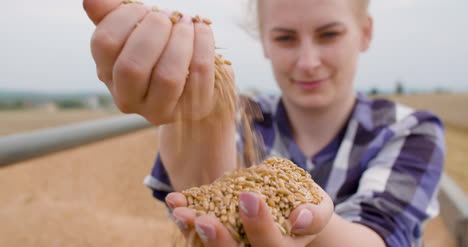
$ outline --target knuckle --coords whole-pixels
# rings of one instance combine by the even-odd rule
[[[101,69],[97,69],[97,76],[99,80],[105,83],[107,83],[111,81],[112,80],[112,76],[108,73],[104,72],[105,71]]]
[[[214,69],[214,64],[206,59],[207,60],[201,60],[195,61],[191,64],[190,69],[191,72],[204,74],[213,73]]]
[[[157,70],[155,73],[155,77],[157,82],[162,88],[170,90],[177,89],[183,84],[183,80],[180,79],[176,72]]]
[[[115,100],[114,99],[116,105],[121,112],[126,114],[135,113],[136,113],[136,111],[134,105],[129,102],[128,100],[124,99],[121,97],[116,97]]]
[[[148,115],[144,115],[145,119],[154,126],[157,126],[165,124],[171,122],[168,120],[164,119],[160,117],[156,117],[155,114],[152,114]]]
[[[123,58],[125,59],[119,59],[116,63],[114,68],[115,70],[116,76],[121,76],[125,78],[140,79],[144,77],[146,71],[143,65],[132,59],[128,58]]]
[[[155,126],[157,126],[173,122],[173,118],[172,114],[168,114],[164,111],[156,110],[152,107],[149,105],[146,106],[148,107],[144,107],[139,114],[140,114],[150,123]]]
[[[104,29],[99,29],[98,27],[94,33],[91,40],[91,46],[93,51],[99,50],[107,54],[110,54],[119,50],[121,45],[121,42],[117,39],[108,31]]]
[[[88,0],[83,0],[83,9],[88,13],[89,13],[93,10],[94,10],[96,6],[96,2],[98,1]]]

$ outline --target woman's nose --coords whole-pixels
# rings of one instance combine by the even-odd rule
[[[297,60],[297,68],[302,71],[305,72],[312,72],[318,68],[321,64],[320,53],[319,49],[318,49],[311,44],[306,44],[301,45],[298,51]]]

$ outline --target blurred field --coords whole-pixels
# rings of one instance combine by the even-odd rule
[[[20,110],[16,111],[0,111],[0,136],[21,132],[35,130],[43,128],[52,127],[73,123],[107,117],[120,114],[117,110],[61,110],[57,111],[35,110]]]
[[[150,172],[157,148],[157,138],[155,129],[148,129],[31,160],[0,169],[0,246],[63,247],[118,246],[169,246],[173,227],[172,223],[167,219],[165,206],[152,198],[150,191],[143,184],[143,178]]]
[[[468,131],[468,93],[464,93],[454,94],[447,93],[445,94],[429,94],[413,95],[395,96],[387,97],[399,102],[413,107],[417,109],[427,109],[435,113],[441,117],[449,126],[462,128]]]
[[[156,129],[147,129],[38,158],[26,161],[0,169],[0,238],[0,246],[71,247],[92,247],[111,246],[115,247],[134,246],[146,247],[153,246],[167,247],[171,246],[176,229],[166,216],[167,212],[164,205],[152,198],[150,191],[142,183],[144,177],[150,172],[158,146]],[[447,132],[448,160],[446,169],[453,178],[468,191],[466,183],[468,177],[464,162],[468,159],[468,132],[463,120],[467,118],[468,102],[463,100],[466,95],[456,95],[452,97],[437,97],[437,108],[429,108],[434,102],[430,96],[407,96],[395,98],[399,101],[420,108],[433,110],[443,117],[448,126]],[[23,122],[22,131],[39,127],[33,123],[41,123],[43,127],[65,123],[99,118],[119,113],[91,113],[81,112],[67,113],[67,117],[56,114],[49,115],[41,113],[9,115],[10,124],[4,124],[4,112],[0,112],[1,126],[0,130]],[[438,218],[429,224],[425,234],[426,247],[455,246],[453,239],[445,229],[443,221]],[[449,111],[459,112],[450,116]],[[12,116],[19,117],[15,121]]]

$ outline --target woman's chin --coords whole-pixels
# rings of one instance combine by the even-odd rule
[[[299,96],[291,97],[290,100],[292,104],[296,107],[301,108],[304,110],[317,110],[326,109],[331,103],[330,99],[328,97],[320,95],[301,95]]]

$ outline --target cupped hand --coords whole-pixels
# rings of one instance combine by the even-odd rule
[[[251,246],[256,247],[266,247],[305,246],[312,242],[317,234],[323,230],[330,220],[334,209],[333,203],[327,193],[320,189],[323,200],[318,205],[312,204],[303,204],[294,209],[289,216],[289,220],[295,237],[283,235],[276,225],[271,214],[269,212],[266,204],[259,195],[251,192],[244,192],[239,196],[240,204],[240,217]],[[209,215],[196,217],[195,211],[187,207],[187,202],[184,195],[180,193],[175,192],[170,194],[166,198],[166,202],[173,210],[173,220],[186,237],[189,237],[190,233],[194,228],[206,247],[216,246],[233,247],[237,247],[238,243],[233,239],[229,232],[220,222],[216,217]]]
[[[137,113],[143,116],[154,125],[159,125],[173,122],[179,119],[199,120],[210,114],[215,107],[215,48],[213,34],[208,22],[198,19],[192,20],[191,16],[167,10],[162,10],[138,3],[122,4],[122,0],[84,0],[83,5],[90,19],[97,25],[91,41],[91,51],[96,64],[98,78],[105,83],[113,97],[116,104],[123,113]],[[229,73],[233,71],[228,67]]]

